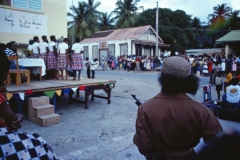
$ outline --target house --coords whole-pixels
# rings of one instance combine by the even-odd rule
[[[186,50],[187,57],[188,56],[192,55],[197,56],[206,54],[211,56],[212,54],[219,55],[223,55],[224,53],[224,48],[214,48],[212,49],[190,49]]]
[[[0,43],[6,43],[14,40],[18,44],[23,44],[27,45],[30,39],[31,39],[35,36],[39,36],[40,40],[42,35],[46,35],[49,40],[51,35],[55,35],[57,39],[62,36],[67,37],[67,13],[66,0],[1,0],[0,3]]]
[[[158,53],[155,53],[156,39],[156,34],[153,28],[149,25],[145,26],[130,28],[112,30],[96,32],[89,37],[85,39],[80,42],[84,49],[84,54],[83,59],[85,60],[86,57],[93,59],[97,58],[101,64],[102,59],[106,58],[108,55],[116,57],[124,55],[149,56],[147,57],[154,56],[159,56],[161,52],[167,49],[171,45],[167,44],[164,44],[162,39],[157,35],[158,40],[158,44],[159,48]]]
[[[216,40],[216,43],[220,43],[225,44],[225,55],[227,58],[229,54],[233,54],[237,56],[240,56],[240,30],[234,30],[230,32],[224,36]]]

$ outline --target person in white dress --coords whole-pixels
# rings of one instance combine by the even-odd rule
[[[56,68],[57,70],[57,56],[58,56],[56,44],[56,39],[54,35],[50,36],[51,43],[50,41],[49,45],[49,52],[47,56],[47,70],[49,70],[50,74],[50,78],[52,79],[56,79],[57,72]]]
[[[36,36],[34,36],[33,40],[34,42],[32,46],[32,51],[33,51],[31,55],[31,58],[39,58],[40,53],[39,42],[39,38]]]
[[[221,73],[222,71],[222,75],[225,73],[226,69],[226,60],[224,54],[222,57],[221,69],[222,67]]]
[[[75,42],[72,47],[72,54],[73,52],[71,59],[71,69],[73,70],[74,78],[73,80],[76,80],[76,71],[78,71],[78,80],[80,80],[81,69],[82,71],[83,69],[83,62],[82,58],[83,50],[82,46],[80,44],[80,39],[81,38],[77,37],[75,38]]]
[[[68,59],[68,42],[69,42],[68,38],[64,38],[63,42],[58,45],[58,57],[57,70],[60,71],[61,71],[61,76],[62,80],[64,80],[63,76],[63,72],[65,69],[66,73],[66,80],[68,80],[68,74],[67,65],[68,63],[66,62],[70,61]]]
[[[44,61],[45,65],[48,63],[46,63],[47,59],[47,55],[49,51],[48,46],[48,41],[46,36],[42,36],[42,44],[41,42],[39,46],[40,50],[40,59],[41,57]]]

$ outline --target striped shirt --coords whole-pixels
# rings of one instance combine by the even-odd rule
[[[7,56],[16,56],[17,54],[13,52],[14,51],[8,48],[7,47],[4,51]]]

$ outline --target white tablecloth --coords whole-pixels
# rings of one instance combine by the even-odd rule
[[[44,76],[46,74],[45,70],[46,72],[46,67],[44,62],[43,59],[39,58],[26,58],[22,59],[18,59],[18,61],[19,65],[23,65],[21,66],[28,68],[26,67],[31,67],[30,69],[31,73],[38,74],[40,73],[40,68],[38,67],[42,67],[42,71],[41,75]]]

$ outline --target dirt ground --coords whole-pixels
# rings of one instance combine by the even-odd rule
[[[85,109],[84,105],[73,101],[73,105],[68,105],[68,99],[67,95],[60,97],[58,101],[57,112],[60,116],[61,122],[55,125],[44,127],[38,125],[31,122],[26,118],[23,127],[18,131],[35,132],[41,135],[50,145],[59,158],[59,159],[70,160],[70,159],[77,160],[138,160],[143,160],[144,158],[138,151],[136,146],[133,144],[132,139],[135,132],[135,122],[137,110],[138,108],[130,95],[135,93],[139,99],[143,102],[154,96],[160,92],[160,88],[157,81],[158,73],[156,72],[143,72],[109,71],[96,71],[96,78],[100,78],[112,80],[116,80],[116,86],[112,91],[111,104],[107,104],[107,100],[95,98],[93,102],[90,101],[89,109]],[[198,94],[192,98],[200,101],[202,100],[202,92],[200,87]],[[95,94],[105,95],[104,91],[97,91]],[[86,77],[86,73],[82,72],[83,77]],[[81,95],[85,95],[81,91],[80,96],[82,99]],[[239,122],[235,124],[239,126]],[[209,79],[205,79],[204,82]]]

